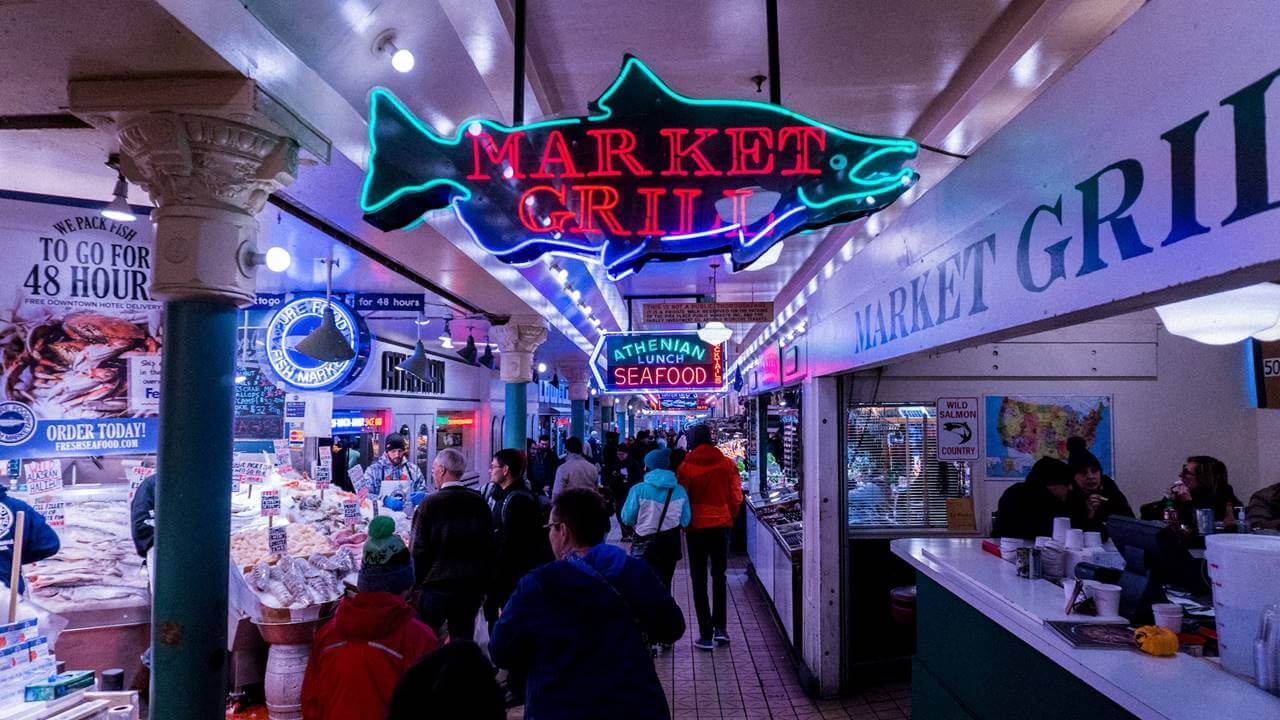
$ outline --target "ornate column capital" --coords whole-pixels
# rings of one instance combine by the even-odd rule
[[[587,400],[589,396],[589,385],[591,374],[589,368],[584,364],[575,364],[567,366],[561,366],[560,375],[568,381],[568,392],[569,400]]]
[[[116,133],[121,147],[121,169],[128,178],[145,189],[158,209],[151,216],[156,225],[156,249],[152,294],[162,300],[200,300],[246,305],[252,303],[256,287],[257,222],[254,215],[262,210],[272,192],[291,183],[297,175],[299,144],[283,133],[282,125],[256,109],[256,91],[251,81],[219,79],[205,81],[176,79],[158,85],[156,81],[74,81],[69,88],[73,112],[100,128]]]
[[[535,316],[526,318],[512,318],[506,325],[494,326],[490,331],[492,339],[497,343],[501,351],[500,358],[500,376],[503,381],[509,383],[526,383],[531,381],[533,355],[536,350],[546,339],[548,330],[544,320],[540,317]]]

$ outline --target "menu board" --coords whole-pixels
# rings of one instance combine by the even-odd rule
[[[240,369],[236,386],[233,425],[233,437],[240,440],[262,440],[283,438],[285,430],[285,408],[286,392],[271,379],[259,366],[251,365]]]

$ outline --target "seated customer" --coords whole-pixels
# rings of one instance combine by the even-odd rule
[[[618,547],[603,543],[610,526],[609,513],[599,492],[572,488],[554,498],[549,525],[550,542],[558,560],[529,571],[520,581],[493,629],[488,651],[496,666],[527,674],[525,716],[526,720],[663,720],[670,717],[668,704],[646,641],[654,643],[672,643],[683,635],[685,627],[682,611],[647,564]]]
[[[1250,527],[1257,529],[1280,530],[1280,482],[1262,489],[1252,496],[1246,509],[1246,521]]]
[[[386,717],[393,692],[402,675],[417,661],[436,647],[437,639],[431,629],[417,619],[406,598],[414,584],[414,572],[408,549],[394,532],[395,524],[389,516],[379,516],[370,521],[358,583],[359,594],[342,598],[333,618],[317,632],[305,673],[301,693],[303,720],[381,720]]]
[[[1009,487],[1000,498],[993,535],[1000,537],[1020,538],[1031,540],[1038,536],[1048,536],[1052,534],[1053,518],[1060,516],[1069,516],[1070,510],[1067,499],[1071,489],[1072,475],[1068,465],[1059,460],[1047,456],[1039,459],[1032,467],[1025,480]]]
[[[1112,478],[1103,474],[1100,462],[1088,449],[1083,439],[1078,437],[1070,437],[1067,443],[1069,454],[1068,464],[1072,471],[1074,485],[1067,501],[1071,508],[1072,527],[1085,530],[1106,532],[1106,519],[1112,516],[1135,517],[1126,498]]]
[[[1141,506],[1141,518],[1149,520],[1162,520],[1165,505],[1170,501],[1177,511],[1182,525],[1189,528],[1196,528],[1195,510],[1199,508],[1213,508],[1216,521],[1233,517],[1233,508],[1242,505],[1228,482],[1227,468],[1223,462],[1211,456],[1191,456],[1186,459],[1178,478],[1171,486],[1165,498]]]

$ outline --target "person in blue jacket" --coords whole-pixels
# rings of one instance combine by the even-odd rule
[[[621,522],[633,527],[637,538],[631,554],[636,555],[636,549],[643,542],[644,550],[640,556],[651,565],[670,593],[675,568],[682,556],[679,529],[688,526],[691,520],[691,509],[687,492],[677,481],[675,473],[670,470],[671,450],[660,448],[646,454],[644,461],[647,471],[642,482],[632,487],[621,512]]]
[[[657,676],[648,643],[673,643],[685,633],[683,612],[646,563],[603,541],[610,527],[610,515],[601,494],[589,489],[571,489],[554,498],[548,527],[550,540],[557,559],[524,575],[493,629],[488,650],[496,666],[526,673],[525,720],[669,720],[668,702]]]
[[[0,485],[0,580],[7,588],[12,586],[11,572],[18,512],[25,512],[22,557],[23,564],[31,563],[46,559],[57,553],[60,548],[60,539],[54,530],[49,526],[44,517],[26,503],[8,495],[8,490]],[[25,581],[19,576],[19,593],[25,590]]]

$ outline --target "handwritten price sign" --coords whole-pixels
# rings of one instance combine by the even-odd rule
[[[332,458],[325,458],[320,460],[313,470],[313,480],[318,490],[319,489],[327,488],[332,482]]]
[[[286,555],[288,551],[286,526],[273,527],[268,529],[268,549],[271,554],[280,555]]]
[[[275,489],[263,490],[260,494],[262,516],[279,516],[281,508],[281,502],[280,491]]]
[[[31,495],[37,495],[63,490],[63,481],[61,461],[54,459],[50,460],[29,462],[23,465],[23,477],[25,485],[25,492]]]
[[[361,522],[361,515],[358,501],[354,499],[344,499],[342,503],[343,517],[346,524],[353,526]]]

